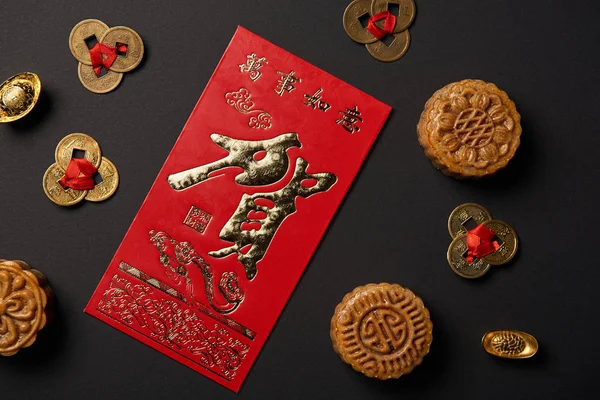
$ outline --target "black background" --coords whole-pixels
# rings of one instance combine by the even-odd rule
[[[239,24],[385,102],[394,110],[238,396],[243,399],[445,399],[594,399],[599,357],[597,296],[600,271],[597,259],[598,234],[599,122],[600,3],[592,0],[452,0],[417,0],[417,19],[411,28],[412,46],[400,61],[382,64],[346,36],[340,20],[348,1],[298,0],[43,1],[1,0],[0,9],[0,80],[26,70],[40,75],[44,93],[32,115],[18,122],[0,126],[0,256],[9,259],[23,259],[47,275],[57,297],[57,318],[34,346],[0,362],[0,399],[145,399],[178,398],[234,399],[237,395],[82,312],[87,302],[233,34]],[[496,177],[482,181],[457,181],[434,170],[417,142],[415,127],[426,99],[446,83],[473,77],[493,82],[510,94],[522,116],[522,143],[512,163]],[[399,283],[415,291],[429,306],[434,324],[434,342],[422,365],[398,381],[369,380],[342,363],[332,350],[328,332],[331,313],[345,293],[362,284],[384,281]],[[121,172],[119,192],[107,202],[60,209],[47,199],[41,187],[42,174],[53,161],[57,142],[70,132],[85,132],[94,137]],[[477,202],[516,228],[522,244],[516,259],[507,266],[493,268],[484,278],[470,282],[453,274],[444,258],[450,240],[445,226],[451,209],[463,202]],[[127,25],[142,35],[147,53],[139,69],[126,74],[118,89],[104,96],[91,93],[78,82],[77,63],[67,47],[71,27],[85,18],[99,18],[110,26]],[[533,359],[509,361],[493,358],[481,350],[480,339],[488,329],[518,328],[536,335],[541,351]]]

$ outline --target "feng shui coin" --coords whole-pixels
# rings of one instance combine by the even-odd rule
[[[370,18],[371,0],[355,0],[349,4],[346,9],[343,16],[343,25],[346,32],[351,39],[359,43],[366,44],[376,42],[378,39],[369,32],[361,23],[360,18],[365,16]]]
[[[414,0],[373,0],[371,6],[371,11],[372,15],[387,11],[389,8],[389,4],[397,4],[399,7],[398,14],[396,17],[396,24],[393,32],[398,33],[402,32],[410,26],[414,20],[416,12],[416,8]]]
[[[0,85],[0,123],[8,123],[22,118],[32,110],[38,101],[41,91],[41,81],[35,73],[27,72],[16,75],[8,79]]]
[[[113,71],[112,68],[103,75],[99,77],[96,75],[92,66],[79,63],[78,70],[79,79],[84,86],[85,87],[92,92],[100,94],[109,92],[115,89],[120,83],[123,77],[122,73]]]
[[[474,203],[466,203],[460,205],[453,210],[450,215],[448,221],[448,231],[453,239],[462,234],[466,234],[468,229],[464,226],[471,218],[475,224],[478,225],[491,220],[492,218],[491,214],[483,207]]]
[[[76,190],[68,188],[65,190],[58,182],[64,175],[64,170],[62,169],[55,163],[50,166],[45,173],[43,179],[43,188],[46,195],[51,201],[60,206],[71,206],[78,203],[84,199],[87,194],[88,190]]]
[[[500,248],[494,252],[484,257],[483,256],[483,261],[492,265],[503,265],[510,261],[516,254],[518,247],[518,239],[516,231],[506,222],[498,220],[490,220],[482,224],[495,233],[496,237],[502,242]]]
[[[92,65],[90,57],[89,50],[87,41],[93,38],[98,42],[100,42],[100,40],[109,27],[101,21],[96,19],[87,19],[78,23],[72,30],[69,37],[69,47],[74,57],[81,63],[88,65]]]
[[[343,361],[351,365],[353,369],[371,378],[384,379],[398,378],[410,372],[420,364],[429,351],[432,340],[432,324],[429,313],[422,300],[411,291],[397,284],[380,283],[358,287],[344,297],[337,306],[331,321],[330,334],[334,349]]]
[[[534,336],[524,332],[515,330],[500,330],[488,332],[482,337],[482,345],[486,352],[492,355],[499,357],[513,359],[520,359],[529,358],[535,355],[538,350],[538,343]]]
[[[447,260],[452,270],[458,275],[464,278],[471,279],[482,277],[491,268],[490,264],[485,262],[481,259],[474,259],[470,265],[465,258],[468,250],[466,239],[466,235],[460,235],[455,238],[450,245],[447,252]]]
[[[0,322],[0,356],[12,356],[22,349],[30,346],[36,341],[38,332],[45,327],[48,319],[47,311],[49,298],[53,295],[45,278],[40,272],[33,269],[23,261],[16,261],[0,260]]]
[[[410,34],[408,30],[401,31],[403,32],[393,34],[394,40],[388,45],[380,40],[373,43],[365,44],[366,47],[369,53],[376,59],[383,62],[390,62],[395,61],[402,57],[408,50],[410,43]]]
[[[122,73],[130,71],[137,67],[142,60],[144,53],[144,47],[143,42],[139,34],[130,28],[123,26],[117,26],[107,30],[102,37],[101,41],[103,44],[115,47],[119,44],[123,44],[127,46],[127,51],[124,55],[119,54],[109,70]]]
[[[115,193],[119,184],[119,175],[116,167],[107,157],[102,157],[101,163],[98,169],[98,173],[103,181],[95,185],[94,189],[89,190],[87,195],[85,197],[86,200],[94,202],[99,202],[107,199]]]
[[[84,157],[97,168],[100,166],[102,159],[102,154],[99,144],[91,137],[83,133],[73,133],[64,137],[58,144],[55,151],[55,160],[59,167],[64,171],[66,170],[69,163],[73,157],[73,150],[81,150],[85,152]]]

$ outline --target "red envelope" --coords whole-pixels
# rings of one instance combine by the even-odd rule
[[[295,56],[240,27],[237,31],[86,308],[86,312],[232,390],[238,391],[318,245],[390,112],[390,107]]]

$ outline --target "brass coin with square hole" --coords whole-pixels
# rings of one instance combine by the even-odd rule
[[[102,181],[96,184],[94,188],[90,190],[85,197],[86,200],[94,202],[98,202],[103,201],[111,197],[117,190],[119,183],[119,174],[115,165],[106,157],[103,157],[97,173],[101,176]]]
[[[365,45],[369,53],[376,59],[383,62],[390,62],[395,61],[402,57],[408,50],[410,43],[410,34],[408,30],[404,30],[403,32],[393,34],[394,39],[388,46],[384,42],[380,40],[376,42]]]
[[[46,195],[51,201],[60,206],[71,206],[78,203],[84,199],[89,191],[86,190],[64,189],[58,181],[64,176],[64,171],[58,164],[54,163],[48,168],[43,177],[43,189]]]
[[[416,6],[414,0],[373,0],[371,6],[371,14],[374,15],[389,10],[389,4],[396,4],[400,7],[396,16],[396,24],[393,33],[399,33],[409,28],[414,20],[416,12]]]
[[[87,19],[78,23],[72,30],[69,37],[69,47],[74,57],[81,63],[88,65],[92,65],[88,44],[86,41],[90,38],[95,37],[98,42],[109,28],[106,24],[99,20],[95,19]]]
[[[495,234],[497,239],[500,239],[502,245],[496,251],[482,258],[483,261],[492,265],[502,265],[507,263],[513,259],[516,254],[518,247],[518,239],[516,231],[506,222],[494,219],[483,223],[483,225],[490,229]]]
[[[119,54],[110,68],[111,71],[123,73],[131,71],[141,63],[144,53],[144,44],[139,34],[132,29],[124,26],[116,26],[107,30],[102,37],[100,41],[105,45],[113,47],[118,47],[118,44],[123,44],[127,46],[127,50],[125,54]]]
[[[458,275],[464,278],[471,279],[479,278],[487,273],[491,266],[482,259],[476,259],[470,264],[466,261],[465,256],[468,250],[466,239],[466,235],[463,234],[456,237],[449,246],[447,253],[447,260],[452,270]]]
[[[55,159],[57,164],[65,172],[69,163],[73,157],[73,150],[81,150],[85,151],[84,157],[97,168],[100,166],[102,159],[102,154],[99,144],[91,137],[83,133],[73,133],[64,137],[58,144],[55,151]]]
[[[450,215],[448,221],[448,230],[450,235],[453,239],[462,234],[467,234],[468,229],[465,225],[469,220],[473,221],[474,225],[478,225],[491,220],[492,217],[489,211],[480,205],[473,203],[466,203],[460,205],[453,210]]]
[[[78,75],[80,80],[84,87],[92,92],[100,94],[109,92],[115,89],[120,83],[123,77],[123,73],[117,72],[110,70],[106,71],[106,74],[102,75],[99,77],[96,75],[92,66],[79,63],[78,70]]]
[[[343,25],[346,32],[351,39],[359,43],[364,44],[376,42],[378,39],[369,32],[361,23],[360,18],[364,16],[370,17],[371,0],[353,0],[347,7],[343,16]]]

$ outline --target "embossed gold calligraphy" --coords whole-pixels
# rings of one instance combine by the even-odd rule
[[[363,120],[361,116],[361,112],[358,110],[358,106],[354,106],[353,108],[346,108],[345,111],[338,111],[342,115],[340,119],[336,120],[336,123],[340,125],[347,131],[352,134],[360,131],[360,127],[356,125],[358,121],[362,122]]]
[[[264,130],[271,127],[271,115],[266,111],[258,109],[253,109],[254,103],[251,99],[251,95],[246,88],[240,88],[239,91],[226,93],[225,98],[227,104],[234,107],[239,113],[247,114],[258,113],[258,115],[250,117],[248,124],[251,128],[257,129],[259,128]]]
[[[304,93],[304,98],[307,100],[302,102],[305,105],[321,111],[326,112],[331,106],[330,104],[322,100],[321,94],[324,89],[320,88],[312,95]]]
[[[252,81],[258,80],[262,74],[259,70],[264,64],[269,64],[265,57],[258,57],[255,52],[247,56],[246,64],[239,64],[240,72],[244,73],[248,73],[249,76]]]
[[[212,218],[212,215],[201,209],[195,206],[191,206],[191,207],[183,222],[187,226],[202,234],[204,233],[208,225]]]
[[[222,240],[233,242],[232,246],[220,250],[209,252],[210,256],[221,258],[236,253],[238,260],[244,267],[247,279],[251,280],[257,275],[257,264],[264,256],[279,227],[288,216],[296,211],[295,200],[297,196],[307,198],[315,194],[329,190],[337,180],[335,174],[327,172],[315,173],[307,173],[308,162],[299,156],[296,161],[292,178],[283,188],[276,191],[243,195],[237,209],[222,229],[219,236]],[[236,183],[248,186],[257,186],[275,183],[285,176],[289,163],[286,151],[292,147],[302,147],[296,133],[286,133],[272,139],[251,141],[233,139],[215,133],[210,136],[214,142],[229,152],[228,156],[220,160],[185,171],[170,175],[167,180],[174,190],[183,190],[208,179],[210,174],[223,168],[235,166],[245,170],[234,178]],[[254,155],[261,152],[266,153],[260,161],[254,160]]]
[[[224,240],[234,242],[233,246],[218,251],[208,252],[211,256],[219,258],[227,256],[233,253],[238,253],[238,259],[244,266],[247,278],[252,280],[257,272],[256,263],[263,258],[277,230],[285,218],[296,211],[295,202],[296,195],[306,198],[314,194],[328,190],[338,180],[333,173],[323,173],[309,174],[305,171],[309,164],[302,158],[298,158],[293,177],[285,187],[277,191],[268,193],[256,193],[252,195],[244,194],[237,209],[221,231],[219,237]],[[260,228],[246,230],[242,228],[242,224],[256,222],[260,223]],[[311,187],[303,187],[302,182],[306,180],[315,180],[315,184]],[[264,218],[250,217],[253,212],[264,212]],[[252,245],[245,254],[241,250],[248,245]]]
[[[213,277],[213,270],[188,242],[179,242],[171,238],[168,234],[161,232],[149,231],[151,243],[155,245],[160,254],[160,261],[164,268],[167,276],[174,282],[178,284],[185,282],[186,286],[187,303],[192,306],[196,303],[194,295],[193,285],[188,275],[188,268],[192,266],[196,266],[203,276],[205,288],[205,294],[211,306],[218,312],[224,314],[233,312],[240,304],[244,298],[244,291],[239,287],[237,274],[233,272],[226,272],[222,274],[218,286],[225,303],[219,302],[214,292]]]
[[[286,74],[286,73],[277,70],[277,74],[281,75],[281,77],[278,81],[275,91],[279,96],[283,96],[284,93],[287,92],[289,93],[296,89],[294,85],[296,82],[301,82],[301,77],[294,76],[295,72],[293,70]]]
[[[252,186],[272,184],[283,178],[288,169],[289,162],[286,153],[287,149],[301,146],[296,133],[287,133],[268,140],[249,141],[234,139],[214,132],[210,137],[213,142],[230,153],[228,156],[217,161],[174,174],[168,176],[168,183],[174,190],[182,190],[207,180],[211,173],[230,167],[240,167],[245,171],[236,176],[235,183]],[[264,158],[258,161],[254,159],[254,154],[266,152]]]

